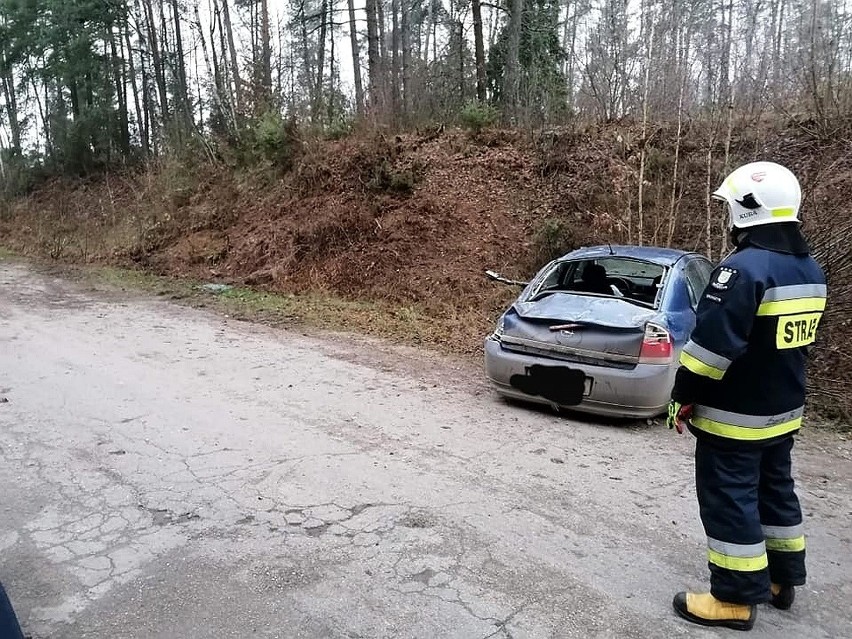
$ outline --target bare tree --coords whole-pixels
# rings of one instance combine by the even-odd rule
[[[517,116],[517,107],[519,95],[520,79],[520,67],[519,60],[523,12],[524,8],[524,0],[511,0],[508,31],[508,46],[504,85],[504,98],[505,112],[508,117],[513,118]]]
[[[125,23],[123,33],[124,38],[123,45],[126,51],[127,63],[133,97],[138,131],[143,152],[143,155],[147,158],[150,153],[150,143],[147,119],[147,114],[143,115],[143,111],[140,102],[140,93],[132,47],[130,37],[130,31],[129,24]]]
[[[151,56],[159,97],[159,103],[161,115],[161,119],[164,124],[169,121],[169,105],[164,66],[158,40],[156,22],[154,18],[153,9],[151,4],[151,0],[142,0],[145,10],[145,18],[148,34],[149,51]]]
[[[477,99],[481,102],[486,101],[486,68],[481,7],[480,0],[472,0],[471,3],[473,18],[473,22],[476,75],[476,91]]]
[[[380,99],[383,89],[382,66],[380,57],[378,19],[378,0],[366,0],[367,27],[368,39],[368,62],[371,112],[379,111]]]
[[[402,107],[403,119],[407,118],[411,108],[411,91],[410,80],[411,62],[410,4],[411,0],[401,0],[401,25],[402,33],[401,40],[402,88],[403,100]]]
[[[228,48],[230,55],[230,68],[233,76],[234,88],[234,93],[236,98],[237,110],[241,111],[243,107],[243,102],[242,85],[239,68],[239,60],[237,56],[228,0],[222,0],[222,19],[224,23],[224,34],[227,39]]]
[[[119,30],[118,37],[115,32],[116,25],[110,25],[108,38],[109,40],[111,67],[118,106],[119,130],[119,141],[121,153],[125,157],[130,156],[130,138],[126,87],[126,83],[123,78],[123,61],[118,52],[119,48],[116,41],[116,37],[121,38],[120,24],[117,26]]]
[[[401,87],[400,85],[401,75],[399,51],[400,45],[399,20],[399,0],[391,0],[392,25],[391,40],[391,89],[392,93],[391,97],[392,111],[395,119],[398,120],[400,115],[401,102],[400,97]]]
[[[653,49],[654,27],[653,21],[651,18],[646,48],[643,106],[640,160],[639,178],[637,207],[638,211],[637,230],[638,243],[641,247],[644,242],[644,199],[645,167],[647,152],[647,147],[649,142],[647,130],[648,120],[648,103],[650,84],[650,71]]]
[[[268,0],[260,0],[260,21],[259,19],[261,49],[260,58],[260,80],[262,100],[267,102],[266,107],[271,99],[272,87],[272,57],[270,40],[271,36]]]
[[[347,0],[349,20],[349,29],[352,52],[353,70],[355,90],[355,96],[356,112],[360,115],[364,115],[364,96],[361,72],[361,68],[359,48],[356,25],[354,4],[354,0]]]
[[[316,77],[314,87],[314,95],[312,109],[312,118],[315,122],[318,120],[319,112],[322,102],[325,61],[325,50],[327,35],[327,29],[329,20],[328,9],[328,0],[322,0],[319,15],[320,24],[319,29],[319,37],[317,49],[317,60]]]

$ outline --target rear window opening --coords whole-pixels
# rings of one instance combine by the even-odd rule
[[[532,301],[553,293],[566,293],[604,297],[618,298],[657,309],[659,296],[667,271],[666,267],[639,259],[612,256],[601,258],[563,261],[554,263],[541,277],[538,285],[534,287],[527,301]]]

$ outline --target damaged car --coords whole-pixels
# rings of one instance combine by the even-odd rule
[[[498,321],[495,331],[485,340],[485,367],[488,378],[503,397],[595,414],[618,417],[647,418],[661,414],[666,409],[678,364],[678,358],[696,323],[695,309],[713,268],[709,260],[696,253],[664,248],[610,245],[578,249],[544,266],[530,282],[511,281],[489,271],[492,279],[525,286],[523,292]]]

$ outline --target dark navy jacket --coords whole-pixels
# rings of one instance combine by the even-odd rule
[[[823,271],[811,256],[796,224],[774,224],[741,232],[738,249],[715,270],[698,306],[696,328],[683,350],[672,396],[678,402],[696,405],[690,428],[696,435],[729,441],[765,443],[793,433],[800,427],[805,399],[805,376],[807,347],[814,342],[826,299],[826,281]]]

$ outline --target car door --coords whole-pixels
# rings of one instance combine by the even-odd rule
[[[696,324],[696,312],[698,304],[709,282],[713,266],[706,258],[696,255],[689,255],[673,269],[671,287],[667,302],[669,321],[673,339],[678,350],[682,348],[688,340]]]
[[[685,267],[684,272],[691,308],[695,311],[702,296],[709,282],[713,267],[709,260],[705,258],[697,256],[689,260]]]

